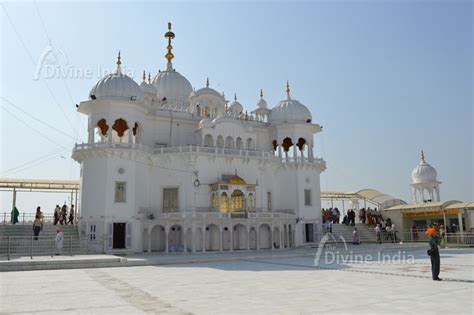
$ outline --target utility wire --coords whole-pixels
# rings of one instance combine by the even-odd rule
[[[1,99],[9,104],[15,108],[36,121],[53,130],[74,140],[78,140],[79,139],[75,137],[70,135],[55,127],[48,123],[47,123],[27,112],[20,107],[16,105],[4,97],[2,96],[0,96],[0,100]]]
[[[22,46],[26,52],[33,66],[36,66],[36,63],[25,43],[22,37],[18,31],[10,16],[7,11],[4,5],[2,5],[2,8],[14,31],[20,41]],[[60,104],[54,93],[52,91],[47,82],[41,74],[39,72],[39,76],[41,80],[50,94],[58,108],[60,109],[66,119],[77,136],[79,136],[78,132],[77,131],[73,126],[68,116],[64,110],[64,109]]]

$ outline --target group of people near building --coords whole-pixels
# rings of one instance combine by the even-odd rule
[[[60,205],[56,205],[56,207],[54,211],[54,220],[53,224],[55,225],[59,224],[64,225],[68,225],[68,223],[74,225],[74,221],[75,215],[74,205],[71,205],[71,207],[68,212],[68,208],[66,204],[66,203],[61,207],[58,206]]]
[[[326,209],[322,208],[322,218],[323,224],[330,221],[333,223],[338,224],[340,221],[340,212],[338,208],[331,208],[333,207]]]
[[[387,241],[389,240],[393,243],[398,242],[398,239],[396,227],[394,223],[392,223],[390,218],[387,218],[386,222],[382,219],[381,218],[380,223],[376,224],[374,230],[376,234],[376,237],[377,243],[381,244],[383,238]]]

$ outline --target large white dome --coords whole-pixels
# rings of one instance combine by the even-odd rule
[[[118,59],[118,66],[116,72],[110,74],[105,76],[95,83],[91,90],[89,94],[89,99],[95,99],[116,98],[125,100],[142,102],[144,98],[144,94],[141,88],[134,80],[127,76],[121,73],[120,64],[120,59]]]
[[[424,155],[422,152],[422,157],[420,163],[413,169],[412,174],[412,183],[415,184],[421,183],[436,182],[437,180],[437,170],[425,161]]]
[[[168,101],[176,103],[183,104],[188,102],[188,98],[193,90],[191,85],[189,81],[183,76],[178,72],[173,69],[171,63],[168,63],[167,71],[160,71],[154,78],[152,83],[156,89],[158,98],[161,101],[165,96]]]
[[[291,99],[289,95],[288,95],[287,99],[279,102],[270,112],[268,120],[271,123],[304,123],[311,122],[312,116],[310,112],[307,107],[298,101]]]
[[[230,113],[235,114],[233,115],[238,115],[242,114],[244,109],[243,108],[242,104],[237,101],[237,97],[235,93],[234,96],[234,100],[231,104],[229,108]]]

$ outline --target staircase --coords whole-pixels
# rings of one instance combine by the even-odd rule
[[[355,226],[359,232],[359,236],[361,243],[376,243],[376,235],[374,229],[374,227],[359,223],[354,226],[347,226],[343,224],[333,224],[332,229],[332,233],[335,238],[339,240],[341,235],[347,243],[352,243],[352,233]],[[387,243],[392,241],[390,240],[385,240],[384,234],[381,235],[382,242]]]
[[[77,227],[70,225],[62,225],[55,226],[50,223],[45,223],[42,231],[41,231],[37,240],[33,239],[33,232],[32,225],[21,224],[11,225],[0,225],[0,256],[4,256],[8,254],[13,255],[47,255],[54,254],[56,250],[55,238],[56,234],[56,228],[60,227],[64,234],[63,253],[82,253],[84,250],[81,244]]]

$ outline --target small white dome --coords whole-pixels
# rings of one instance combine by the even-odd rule
[[[202,119],[199,123],[199,128],[211,128],[213,126],[213,122],[211,118],[210,117],[206,117]]]
[[[213,125],[225,122],[236,122],[236,119],[228,115],[223,115],[225,116],[220,116],[212,120]]]
[[[258,110],[259,109],[265,109],[269,106],[267,106],[267,103],[262,97],[258,102],[256,106]]]
[[[95,83],[91,90],[89,94],[89,99],[95,99],[116,98],[125,99],[125,100],[142,102],[144,98],[144,94],[141,88],[134,80],[127,76],[123,74],[119,70],[116,72],[108,75],[104,77]]]
[[[260,93],[260,99],[257,103],[256,105],[257,109],[264,109],[268,108],[267,103],[263,98],[263,91],[261,88]]]
[[[149,84],[144,81],[139,85],[144,93],[151,96],[156,96],[157,92],[156,88],[151,84]]]
[[[194,96],[199,97],[197,96],[207,95],[211,95],[219,98],[223,98],[221,94],[215,90],[211,88],[207,87],[205,87],[198,90],[194,93]]]
[[[165,96],[168,101],[176,103],[183,104],[188,102],[188,98],[190,94],[193,90],[191,85],[187,79],[178,72],[173,69],[171,63],[168,63],[167,70],[165,71],[160,71],[154,78],[152,83],[156,89],[158,98],[161,101]]]
[[[232,114],[237,115],[239,115],[244,112],[242,111],[244,110],[242,104],[241,104],[237,101],[237,97],[235,93],[234,96],[234,100],[231,104],[229,108],[229,112]]]
[[[291,99],[289,95],[288,95],[287,99],[279,102],[270,112],[268,120],[271,123],[306,123],[311,122],[312,116],[310,112],[307,107],[298,101]]]
[[[436,182],[437,180],[437,173],[436,169],[426,162],[424,156],[423,151],[422,153],[422,157],[420,163],[413,169],[412,174],[412,183],[415,184],[421,183]]]

